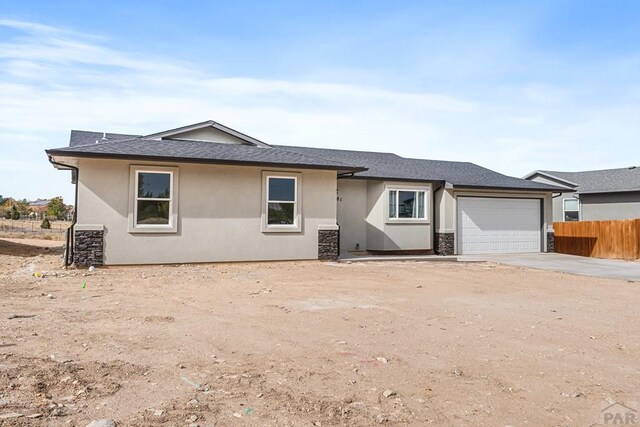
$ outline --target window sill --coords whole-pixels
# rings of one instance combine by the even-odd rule
[[[177,233],[177,227],[130,227],[128,232],[132,234],[169,234],[173,233],[173,234]]]
[[[293,226],[287,227],[289,226],[273,227],[263,226],[261,231],[264,233],[299,233],[302,231],[300,226]]]
[[[419,219],[404,218],[400,219],[387,219],[385,220],[385,224],[430,224],[430,223],[429,219]]]

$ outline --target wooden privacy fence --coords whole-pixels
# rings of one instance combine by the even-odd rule
[[[635,260],[640,258],[640,218],[631,220],[591,221],[565,222],[558,222],[553,224],[555,235],[555,252],[590,257]]]

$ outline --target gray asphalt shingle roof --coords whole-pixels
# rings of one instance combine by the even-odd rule
[[[93,134],[87,137],[82,136],[91,140],[91,143],[47,150],[47,154],[86,157],[153,159],[178,159],[184,161],[194,161],[233,164],[288,166],[337,170],[342,171],[363,170],[361,166],[327,159],[280,148],[266,148],[249,145],[219,143],[199,141],[172,139],[150,139],[138,138],[107,140],[95,139]]]
[[[290,146],[280,146],[287,149],[331,159],[346,159],[350,162],[363,165],[369,169],[356,174],[356,177],[419,181],[445,181],[457,187],[473,187],[502,188],[532,190],[558,190],[558,187],[514,177],[507,176],[469,162],[462,162],[405,158],[392,153],[384,153],[328,149]]]
[[[102,141],[104,135],[108,141],[122,140],[127,139],[131,139],[140,137],[140,135],[135,135],[112,133],[108,133],[89,131],[72,130],[71,133],[69,146],[72,147],[83,145],[93,144],[97,141]]]
[[[387,153],[277,145],[273,145],[268,148],[245,145],[174,139],[149,139],[134,135],[73,130],[68,147],[46,150],[49,155],[92,157],[144,159],[160,159],[231,164],[289,166],[337,170],[343,172],[357,172],[355,178],[371,178],[397,180],[446,182],[456,187],[461,187],[557,191],[561,188],[538,182],[507,176],[469,162],[461,162],[404,158],[392,153]]]
[[[640,168],[636,167],[629,167],[625,168],[599,170],[574,172],[552,171],[539,171],[552,176],[578,184],[576,188],[578,193],[613,192],[636,191],[640,191]]]

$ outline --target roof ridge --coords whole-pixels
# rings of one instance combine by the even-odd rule
[[[304,149],[323,150],[344,151],[348,152],[361,153],[378,154],[382,154],[393,155],[400,158],[404,158],[395,153],[391,152],[368,151],[360,150],[354,150],[334,148],[318,147],[297,146],[293,145],[272,144],[270,145],[274,147],[287,148],[300,148]]]
[[[409,157],[405,157],[399,156],[403,159],[409,160],[426,161],[444,162],[448,163],[465,164],[469,164],[481,167],[483,167],[472,162],[464,161],[447,160],[435,159],[425,159]]]
[[[542,170],[539,171],[551,174],[554,173],[565,173],[569,174],[584,173],[600,172],[615,171],[619,171],[639,169],[640,171],[640,166],[631,165],[631,166],[615,168],[610,168],[590,170],[574,171],[562,171]]]
[[[321,159],[325,161],[330,162],[338,163],[339,164],[335,166],[341,165],[346,166],[357,166],[355,165],[348,165],[348,164],[341,161],[338,161],[322,157],[323,156],[315,156],[304,153],[298,152],[294,150],[288,150],[285,148],[281,148],[284,146],[278,145],[271,145],[271,148],[276,149],[277,149],[298,155],[306,158],[315,159]],[[365,167],[363,165],[359,167]]]
[[[140,137],[136,137],[134,138],[128,138],[116,140],[106,140],[90,143],[84,144],[80,144],[72,146],[66,147],[69,148],[77,148],[90,146],[103,145],[122,142],[127,142],[141,139]]]
[[[109,134],[122,135],[137,136],[141,136],[143,135],[125,133],[105,131],[88,130],[76,129],[71,129],[71,132],[78,132],[93,133],[97,133],[101,134],[105,133]]]

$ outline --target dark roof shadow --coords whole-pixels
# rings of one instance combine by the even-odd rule
[[[60,246],[50,247],[39,246],[34,244],[12,242],[0,238],[0,255],[4,255],[24,257],[32,257],[40,255],[63,255],[63,247],[61,241]]]

